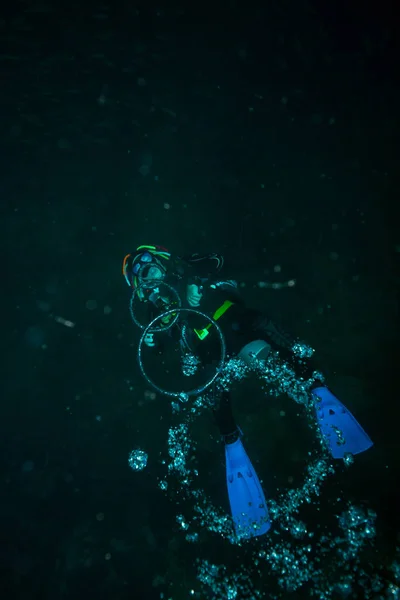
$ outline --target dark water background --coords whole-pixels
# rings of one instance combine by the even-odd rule
[[[187,7],[173,3],[61,3],[56,7],[45,1],[9,3],[0,16],[0,92],[2,255],[2,334],[0,570],[5,598],[57,599],[90,596],[98,598],[186,598],[195,582],[193,562],[199,549],[184,543],[175,521],[175,508],[157,488],[160,453],[165,452],[170,413],[166,398],[150,398],[135,361],[137,334],[128,314],[129,291],[121,275],[122,257],[140,243],[163,244],[175,253],[216,251],[225,254],[229,275],[243,284],[244,298],[315,347],[331,386],[361,421],[376,444],[348,471],[340,471],[322,501],[329,512],[329,494],[340,493],[377,511],[377,549],[364,558],[373,571],[392,562],[398,543],[399,404],[396,392],[400,237],[398,224],[399,84],[396,69],[397,43],[392,6],[381,3],[372,10],[353,4],[272,2],[262,9],[241,2]],[[289,400],[267,402],[256,385],[237,392],[234,406],[270,495],[300,479],[307,456],[309,432]],[[199,458],[207,489],[224,503],[224,474],[213,422],[205,417],[198,426]],[[137,445],[149,451],[149,468],[135,475],[127,465],[128,452]],[[295,287],[278,290],[258,288],[257,282],[297,280]]]

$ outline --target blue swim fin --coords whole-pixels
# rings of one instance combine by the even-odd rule
[[[317,397],[317,401],[315,405],[317,419],[322,433],[327,443],[333,458],[343,458],[346,453],[355,454],[363,452],[371,447],[374,444],[370,438],[348,409],[332,394],[328,388],[322,386],[312,390],[312,393]]]
[[[226,469],[227,483],[230,506],[236,534],[240,539],[247,539],[265,534],[270,529],[271,524],[267,507],[263,491],[259,480],[239,437],[235,442],[225,445]]]

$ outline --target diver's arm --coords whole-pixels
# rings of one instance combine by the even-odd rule
[[[154,337],[154,333],[150,332],[149,332],[145,335],[144,340],[144,342],[147,347],[151,348],[155,348],[157,347],[157,343]],[[147,302],[147,314],[148,312],[147,320],[149,324],[155,317],[156,319],[157,313],[154,304],[150,302]]]
[[[195,253],[181,257],[177,257],[175,261],[175,269],[183,279],[186,285],[186,301],[191,308],[198,308],[202,300],[204,286],[209,285],[211,281],[214,281],[217,275],[223,266],[224,260],[222,256],[214,253],[206,254],[201,254]]]
[[[148,323],[152,322],[157,317],[169,310],[172,306],[168,298],[161,296],[158,288],[155,288],[147,301]],[[155,348],[158,350],[162,350],[162,345],[159,338],[156,340],[153,332],[148,332],[144,338],[144,342],[148,347]],[[158,320],[154,327],[161,328],[159,327],[168,326],[169,322],[173,317],[171,314]]]

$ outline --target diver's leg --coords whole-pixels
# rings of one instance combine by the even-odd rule
[[[271,346],[264,340],[253,340],[247,344],[239,351],[238,356],[241,359],[248,365],[250,365],[254,359],[265,360],[269,355],[271,350]]]
[[[240,437],[240,432],[233,415],[231,403],[231,394],[227,391],[221,391],[215,399],[216,403],[214,410],[214,414],[215,420],[221,435],[225,441],[228,440],[233,442]]]
[[[260,316],[255,320],[254,328],[260,337],[244,346],[238,354],[247,364],[251,364],[251,359],[266,359],[272,349],[277,350],[280,358],[287,364],[300,388],[308,387],[310,400],[314,404],[317,423],[331,453],[334,458],[342,458],[347,454],[358,454],[370,448],[373,444],[370,438],[352,414],[334,395],[322,381],[323,377],[318,378],[318,371],[310,356],[299,356],[297,350],[301,345],[268,319]],[[292,390],[295,399],[296,390]]]
[[[216,421],[225,444],[226,472],[226,478],[230,507],[236,535],[240,538],[247,539],[265,534],[270,529],[271,524],[263,490],[258,477],[240,439],[240,432],[236,424],[232,411],[230,393],[223,391],[218,398],[218,405],[214,411]]]
[[[352,414],[334,395],[326,386],[321,385],[313,386],[311,391],[315,400],[315,408],[317,421],[321,432],[334,459],[335,458],[343,458],[347,454],[359,454],[370,448],[373,444],[373,442]]]

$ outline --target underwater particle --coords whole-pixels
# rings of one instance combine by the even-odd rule
[[[150,174],[150,167],[147,165],[141,165],[141,166],[138,170],[140,174],[144,177],[145,177]]]
[[[310,358],[314,353],[315,352],[313,348],[312,348],[306,344],[300,342],[296,342],[293,346],[292,348],[292,352],[301,359]]]
[[[140,162],[140,166],[138,170],[142,177],[146,177],[150,174],[153,162],[153,158],[151,152],[145,152],[141,154],[139,158]]]
[[[301,539],[305,536],[307,532],[307,528],[304,522],[298,521],[293,521],[292,526],[291,524],[290,531],[291,535],[297,539]]]
[[[111,559],[111,553],[106,553],[104,557],[107,561]]]
[[[51,307],[50,303],[43,301],[38,300],[36,304],[37,304],[38,309],[42,311],[43,312],[49,312],[51,308]]]
[[[110,306],[106,305],[105,307],[104,305],[103,311],[104,315],[108,315],[111,314],[112,310]]]
[[[71,328],[75,327],[75,323],[70,320],[64,319],[63,317],[59,316],[54,316],[54,320],[58,323],[70,328]]]
[[[57,147],[60,149],[65,149],[67,150],[72,148],[72,144],[65,138],[60,138],[57,142]]]
[[[311,116],[311,123],[314,125],[321,125],[323,122],[323,118],[321,114],[316,113]]]
[[[186,521],[184,517],[181,515],[177,515],[176,519],[178,524],[180,525],[183,530],[187,530],[189,529],[189,525]]]
[[[351,466],[354,462],[354,456],[350,453],[345,453],[343,457],[343,460],[346,467]]]
[[[100,522],[104,520],[104,513],[102,512],[100,512],[96,514],[96,520]]]
[[[88,300],[85,305],[88,310],[95,310],[97,307],[97,302],[94,300]]]
[[[53,295],[57,293],[58,289],[55,283],[50,283],[46,285],[45,289],[46,293]]]
[[[99,106],[104,106],[107,102],[108,86],[107,84],[103,84],[99,95],[97,99],[97,102]]]
[[[351,584],[347,582],[337,583],[334,589],[335,592],[340,595],[341,598],[346,598],[352,593],[352,589]]]
[[[158,574],[153,578],[152,582],[152,586],[154,587],[158,587],[166,584],[166,580],[164,576]]]
[[[31,326],[26,330],[25,335],[25,340],[28,345],[33,348],[42,348],[45,342],[45,336],[44,332],[42,328],[38,326]]]
[[[32,460],[28,460],[24,462],[21,467],[21,471],[24,473],[30,473],[34,471],[35,465],[33,461]]]
[[[139,449],[135,449],[130,452],[128,459],[128,463],[131,469],[135,471],[140,471],[144,469],[147,465],[148,456],[146,452]]]
[[[181,365],[183,376],[193,376],[197,371],[198,367],[200,363],[199,359],[198,359],[193,352],[187,352],[182,355],[181,361]]]
[[[171,205],[170,204],[166,202],[163,206],[165,210],[169,210],[171,207]]]
[[[392,571],[396,582],[400,582],[400,563],[396,561],[394,561],[391,566],[391,569]],[[398,552],[400,549],[398,548],[397,549]]]

